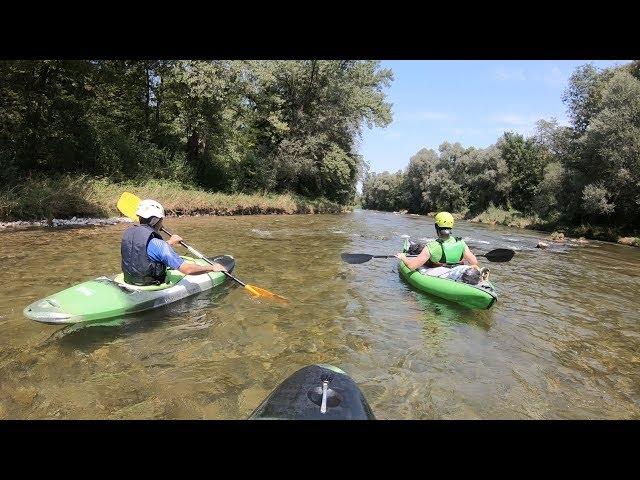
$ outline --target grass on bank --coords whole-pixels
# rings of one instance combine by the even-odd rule
[[[524,215],[520,212],[514,209],[506,210],[490,205],[487,209],[478,215],[468,220],[474,222],[496,225],[501,225],[519,228],[532,228],[537,227],[540,223],[538,218]]]
[[[78,217],[104,217],[122,216],[116,207],[116,203],[122,192],[129,191],[142,198],[154,198],[163,205],[168,215],[184,215],[203,214],[226,215],[253,214],[338,213],[345,211],[345,207],[324,198],[310,199],[289,193],[279,194],[227,194],[216,192],[207,192],[175,181],[151,180],[144,182],[114,183],[105,179],[97,179],[83,175],[31,179],[11,188],[6,189],[0,193],[0,221],[35,220]]]
[[[551,239],[562,234],[569,237],[581,237],[600,240],[616,242],[627,245],[636,246],[640,246],[640,238],[632,237],[624,237],[624,232],[617,228],[605,227],[597,225],[584,224],[571,226],[563,224],[557,221],[546,221],[542,220],[537,216],[527,216],[516,210],[512,209],[506,210],[491,205],[485,211],[474,217],[469,219],[469,221],[494,225],[502,225],[512,227],[538,230],[547,232],[551,232]]]

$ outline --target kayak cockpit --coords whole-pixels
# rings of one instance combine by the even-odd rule
[[[167,269],[165,283],[157,285],[147,285],[143,286],[127,283],[124,279],[124,273],[119,273],[113,278],[113,282],[117,283],[120,286],[129,291],[152,291],[163,290],[174,286],[182,280],[186,276],[178,270]],[[209,258],[210,261],[222,264],[229,272],[233,271],[235,265],[235,261],[232,256],[224,255],[226,256],[213,257]],[[185,260],[192,263],[205,264],[202,260],[187,256],[180,256]]]

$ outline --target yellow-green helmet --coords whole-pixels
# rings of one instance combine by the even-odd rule
[[[454,226],[454,217],[448,212],[439,212],[435,217],[435,225],[440,228],[449,229]]]

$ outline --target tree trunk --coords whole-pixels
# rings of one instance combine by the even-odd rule
[[[197,165],[198,161],[199,153],[199,139],[198,134],[196,129],[193,129],[191,134],[187,142],[187,161],[192,164]]]
[[[32,108],[30,114],[31,132],[28,138],[28,144],[27,151],[29,151],[29,158],[26,167],[30,170],[31,168],[38,169],[42,167],[37,165],[42,161],[43,154],[41,150],[42,138],[41,121],[44,116],[43,110],[46,108],[42,105],[47,97],[47,86],[51,69],[50,64],[46,61],[36,77],[36,67],[34,67],[34,76],[35,108]]]
[[[187,145],[187,162],[194,166],[196,174],[196,182],[200,182],[203,176],[204,172],[204,165],[202,164],[200,152],[200,142],[199,135],[196,128],[194,128],[188,140]]]
[[[145,62],[145,78],[146,82],[145,83],[146,86],[145,91],[145,126],[148,130],[149,124],[150,99],[150,93],[151,85],[149,76],[150,74],[149,64]]]

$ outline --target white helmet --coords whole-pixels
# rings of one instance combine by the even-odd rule
[[[135,213],[137,216],[147,219],[151,217],[164,218],[165,214],[164,209],[161,204],[156,201],[150,199],[146,199],[141,201]]]

